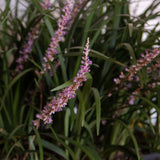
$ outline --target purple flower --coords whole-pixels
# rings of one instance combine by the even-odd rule
[[[51,7],[51,3],[50,0],[46,0],[42,3],[39,4],[41,5],[43,10],[46,10]]]
[[[142,67],[146,66],[156,57],[160,54],[160,49],[156,48],[151,52],[146,52],[148,51],[144,52],[147,54],[143,55],[145,54],[141,54],[141,56],[142,58],[138,60],[137,59],[137,63],[136,65],[132,65],[128,68],[125,68],[125,70],[128,74],[129,75],[124,75],[122,71],[120,75],[119,78],[114,78],[114,82],[118,85],[121,85],[119,84],[123,83],[123,81],[127,80],[131,81],[133,80],[135,75],[138,71],[142,69]],[[139,79],[140,78],[136,78],[137,82]],[[146,71],[150,72],[149,69]]]
[[[40,26],[36,25],[35,27],[31,28],[31,31],[29,32],[27,38],[26,36],[26,40],[22,48],[23,49],[19,51],[20,55],[18,59],[16,60],[17,64],[15,71],[15,73],[13,75],[19,74],[23,69],[24,67],[23,68],[24,63],[28,61],[29,56],[32,51],[34,40],[36,39],[38,34],[39,34],[38,27]]]
[[[69,22],[70,22],[71,18],[72,7],[72,3],[71,0],[68,0],[66,5],[62,10],[63,13],[64,11],[64,15],[62,15],[62,17],[60,21],[59,23],[58,21],[58,28],[56,32],[55,30],[55,37],[52,37],[51,39],[51,43],[50,41],[49,47],[46,51],[46,54],[44,58],[43,56],[43,58],[45,62],[43,65],[44,71],[40,72],[43,74],[45,70],[46,71],[51,69],[49,62],[53,62],[54,58],[54,55],[57,54],[57,50],[58,44],[61,40],[62,38],[67,32],[69,28],[67,27]]]
[[[31,52],[32,52],[34,41],[34,40],[38,38],[39,32],[38,27],[39,29],[39,24],[38,24],[34,26],[28,34],[26,38],[25,42],[22,47],[22,50],[19,51],[20,56],[19,57],[16,61],[17,63],[16,70],[15,68],[15,73],[13,73],[14,77],[17,73],[18,74],[22,71],[24,67],[23,68],[24,63],[26,63],[27,62]],[[45,9],[49,9],[47,8],[51,5],[50,4],[49,0],[45,0],[45,2],[43,3],[41,3],[42,8]]]
[[[51,69],[49,62],[53,62],[54,58],[54,54],[55,55],[57,54],[57,50],[58,44],[67,33],[74,21],[74,20],[78,14],[80,10],[87,1],[88,0],[78,0],[78,3],[75,4],[73,10],[72,7],[72,2],[71,0],[67,0],[67,4],[66,5],[62,10],[63,13],[64,11],[64,14],[61,19],[58,23],[58,28],[56,32],[55,30],[55,36],[51,38],[51,41],[49,47],[46,51],[46,54],[44,58],[43,57],[44,61],[43,66],[43,71],[41,71],[41,74],[44,74],[44,72]]]
[[[129,102],[130,105],[134,105],[134,99],[130,99]]]
[[[85,73],[90,72],[90,67],[89,67],[92,63],[89,58],[88,55],[90,50],[89,49],[89,38],[88,38],[83,52],[84,56],[82,58],[83,63],[81,65],[76,77],[74,78],[73,83],[73,84],[68,87],[64,88],[58,95],[58,97],[53,97],[51,101],[48,103],[47,104],[41,112],[41,114],[37,114],[36,117],[44,121],[44,124],[51,123],[52,121],[51,116],[56,112],[58,112],[62,110],[62,108],[66,106],[68,102],[68,100],[75,97],[76,91],[82,84],[86,79]]]
[[[120,79],[118,78],[114,78],[113,80],[116,84],[120,84]]]
[[[72,25],[74,20],[78,14],[81,9],[87,1],[88,0],[78,0],[78,4],[77,2],[74,6],[73,12],[72,10],[71,17],[72,17],[69,24],[68,23],[68,28],[71,28],[71,24]]]

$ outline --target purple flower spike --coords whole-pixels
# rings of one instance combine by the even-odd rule
[[[70,28],[74,21],[74,20],[78,14],[81,9],[87,1],[88,0],[78,0],[78,4],[77,2],[74,6],[73,12],[72,10],[71,17],[72,17],[69,24],[68,23],[68,28]]]
[[[16,61],[17,63],[17,65],[15,69],[15,73],[13,73],[13,77],[14,76],[18,74],[23,70],[24,66],[23,67],[24,63],[26,63],[27,62],[31,52],[32,52],[34,41],[34,40],[38,38],[39,32],[39,24],[38,24],[32,28],[31,27],[31,31],[28,34],[25,40],[25,42],[22,47],[22,50],[19,51],[20,56],[19,57]],[[49,8],[50,6],[50,2],[49,0],[45,0],[45,2],[44,3],[40,3],[42,7],[44,10]]]
[[[32,51],[33,46],[34,42],[34,41],[37,37],[39,33],[38,29],[38,25],[37,25],[33,28],[31,28],[31,30],[28,34],[27,39],[26,37],[26,42],[24,44],[22,48],[23,49],[19,51],[20,55],[18,59],[16,60],[17,64],[14,75],[18,74],[22,71],[24,67],[23,68],[24,63],[28,61],[29,56]]]
[[[88,56],[90,50],[89,49],[89,38],[88,38],[83,52],[84,56],[82,58],[83,63],[81,65],[76,77],[74,78],[73,83],[73,84],[68,87],[63,89],[58,95],[58,97],[53,97],[51,101],[48,103],[47,104],[41,112],[41,114],[37,114],[36,117],[44,121],[44,124],[51,123],[52,121],[51,116],[56,112],[58,112],[62,110],[62,108],[66,106],[68,102],[68,100],[74,98],[76,93],[75,93],[77,89],[81,86],[84,81],[86,81],[86,78],[85,73],[89,72],[90,71],[90,67],[89,67],[92,63]]]
[[[123,81],[127,80],[132,81],[133,79],[134,76],[135,78],[135,75],[138,71],[142,69],[142,67],[146,66],[155,58],[160,54],[160,49],[156,48],[151,52],[147,52],[147,50],[145,55],[143,54],[141,54],[141,56],[142,58],[138,60],[137,59],[137,63],[136,65],[132,65],[128,68],[125,68],[125,71],[128,72],[128,75],[124,75],[124,74],[122,71],[121,73],[119,77],[120,78],[114,78],[114,82],[119,85],[119,84],[123,83]],[[137,82],[139,80],[136,76]],[[146,71],[150,72],[149,69]]]
[[[45,63],[43,65],[44,71],[50,70],[50,66],[49,62],[53,62],[54,58],[53,58],[56,53],[57,55],[57,50],[58,44],[62,39],[65,34],[66,34],[69,29],[68,26],[70,22],[71,18],[72,7],[72,3],[71,0],[68,0],[66,5],[62,10],[63,13],[64,11],[64,15],[62,15],[62,17],[59,23],[58,24],[58,28],[56,32],[55,30],[55,37],[52,37],[51,39],[51,43],[50,41],[49,47],[46,51],[46,54],[44,58],[42,59],[45,59]],[[42,71],[41,73],[43,74],[44,72]]]

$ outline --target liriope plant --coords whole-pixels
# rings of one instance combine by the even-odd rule
[[[0,28],[1,32],[0,37],[0,78],[0,159],[48,159],[97,159],[113,159],[124,158],[140,159],[140,155],[151,152],[157,152],[159,148],[159,85],[158,81],[159,75],[159,61],[158,56],[154,57],[160,49],[153,49],[155,45],[159,45],[159,39],[160,33],[157,29],[158,23],[153,29],[149,30],[145,28],[149,20],[159,17],[159,12],[156,12],[156,8],[160,4],[155,0],[138,18],[130,15],[129,3],[127,0],[121,1],[115,0],[111,1],[99,0],[51,1],[47,0],[43,1],[34,0],[26,1],[24,12],[19,16],[19,5],[24,2],[16,0],[15,13],[10,8],[10,1],[7,1],[5,9],[0,11]],[[88,36],[90,39],[90,45],[89,57],[85,55],[88,48],[88,44],[85,48],[84,53],[82,52]],[[85,57],[92,59],[92,63],[90,71],[88,69]],[[155,124],[152,124],[150,116],[156,112],[156,119]],[[143,33],[147,33],[147,37],[143,40]],[[42,120],[35,120],[36,116]],[[147,50],[146,54],[141,54]]]

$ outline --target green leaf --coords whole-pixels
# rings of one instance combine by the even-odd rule
[[[31,69],[28,69],[22,72],[13,79],[9,84],[6,90],[5,91],[5,92],[1,100],[0,110],[2,110],[3,107],[5,112],[5,113],[7,117],[9,124],[12,124],[11,117],[9,115],[7,110],[6,109],[5,105],[4,101],[5,103],[5,98],[6,98],[9,91],[18,80],[27,73],[31,71],[32,69],[33,71],[32,67]]]
[[[58,143],[59,142],[60,143],[67,149],[71,156],[74,160],[78,160],[76,157],[74,151],[73,153],[73,149],[72,151],[71,148],[67,145],[65,144],[67,143],[63,143],[65,142],[61,140],[58,136],[54,130],[51,126],[50,124],[49,126],[54,136]]]
[[[85,151],[85,153],[89,158],[91,160],[101,160],[101,159],[95,148],[94,149],[92,145],[92,148],[87,146],[83,144],[79,144],[81,143],[75,141],[70,138],[66,137],[62,135],[59,136],[62,137],[64,139],[68,140],[69,142],[70,143],[74,145],[78,148],[80,148],[84,153]]]
[[[52,25],[48,17],[45,17],[44,20],[49,32],[52,37],[54,37],[55,33],[54,35],[54,30]]]
[[[19,102],[19,98],[20,94],[19,95],[20,91],[20,84],[17,84],[17,86],[14,98],[13,105],[13,121],[16,126],[18,116],[17,118],[17,116],[18,110],[17,110]]]
[[[65,114],[64,123],[64,130],[65,134],[64,132],[65,136],[67,136],[68,138],[69,134],[69,128],[70,120],[69,122],[70,118],[70,110],[68,107]],[[65,141],[66,145],[69,145],[69,142],[67,140]],[[68,157],[68,151],[66,148],[66,154]]]
[[[88,132],[93,142],[93,135],[90,125],[86,124],[88,123],[86,122],[85,121],[84,126]]]
[[[96,121],[97,131],[97,135],[99,135],[100,126],[101,116],[101,104],[99,92],[97,88],[92,88],[93,93],[94,95],[96,107]]]
[[[15,139],[14,135],[17,131],[18,130],[26,125],[23,124],[21,125],[20,125],[15,128],[14,129],[10,134],[9,133],[8,139]]]
[[[70,109],[67,108],[66,111],[64,121],[64,126],[65,136],[68,136],[69,130],[69,123],[70,113]]]
[[[148,103],[151,107],[156,109],[157,113],[160,114],[160,108],[159,110],[158,106],[156,106],[153,102],[146,98],[141,96],[136,96],[138,97],[144,101],[144,102]]]
[[[118,29],[119,29],[121,17],[120,15],[121,13],[122,5],[120,1],[119,0],[117,1],[116,2],[114,6],[114,11],[113,20],[112,24],[113,22],[112,30],[113,28],[113,32],[111,36],[110,48],[114,48],[117,40]]]
[[[13,149],[18,147],[22,149],[24,152],[24,149],[20,142],[16,142],[16,143],[13,144],[15,145],[12,145],[8,152],[6,157],[5,160],[8,160],[9,158],[9,156],[13,150]]]
[[[79,128],[79,132],[77,133],[80,133],[81,127],[85,126],[84,125],[85,119],[85,107],[86,109],[84,98],[82,92],[79,90],[77,90],[78,99],[80,104],[80,108],[78,108],[79,112],[78,110],[78,115],[77,115],[79,118],[78,122],[79,124],[77,127]]]
[[[36,134],[36,140],[38,144],[39,150],[39,152],[38,152],[40,156],[40,160],[44,160],[43,151],[42,140],[38,131],[36,130],[38,129],[33,128]]]
[[[120,120],[115,120],[117,121],[121,124],[123,125],[121,126],[124,126],[128,132],[132,139],[133,143],[134,144],[137,156],[137,159],[140,160],[141,160],[140,153],[139,154],[139,149],[137,141],[133,133],[132,132],[124,122]]]
[[[0,113],[0,128],[4,128],[4,122],[2,117],[2,113]]]
[[[42,138],[42,143],[43,147],[55,153],[56,153],[62,157],[66,159],[66,157],[65,153],[62,149],[50,142],[43,139]]]
[[[22,72],[15,77],[10,83],[8,86],[7,90],[6,90],[2,99],[3,102],[6,97],[9,91],[14,84],[23,76],[27,73],[33,70],[32,68],[28,69],[27,69]],[[1,111],[1,107],[0,109]]]
[[[51,92],[57,91],[67,87],[73,84],[72,80],[68,81],[64,83],[63,84],[58,86],[53,89],[51,89]]]
[[[132,37],[133,29],[133,23],[128,23],[129,35],[131,37]]]
[[[29,61],[33,63],[35,66],[41,70],[43,70],[43,68],[37,63],[33,60],[29,58]]]

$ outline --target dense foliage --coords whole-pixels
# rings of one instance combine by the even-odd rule
[[[11,160],[11,159],[22,160],[66,160],[98,160],[131,159],[140,160],[145,153],[159,152],[160,146],[160,108],[160,66],[159,57],[160,49],[156,47],[159,46],[160,31],[158,29],[159,24],[155,25],[152,29],[145,29],[148,22],[160,16],[157,6],[160,6],[160,2],[156,0],[141,14],[138,17],[130,15],[130,0],[68,0],[64,1],[56,0],[54,2],[34,0],[17,0],[14,9],[10,8],[11,0],[6,0],[5,9],[0,11],[0,127],[0,159]],[[151,118],[153,114],[156,115],[154,124]],[[24,7],[23,12],[20,12],[20,6]]]

